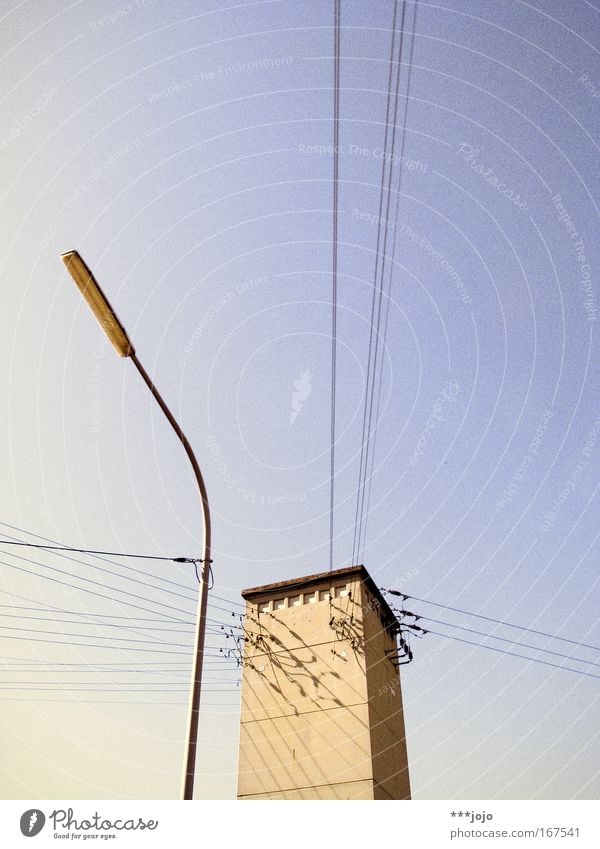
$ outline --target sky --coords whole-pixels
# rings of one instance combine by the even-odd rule
[[[1,121],[0,382],[5,411],[0,421],[1,798],[174,799],[180,794],[198,580],[191,565],[128,556],[199,557],[202,535],[200,505],[186,456],[130,362],[116,355],[62,266],[61,252],[79,250],[117,311],[143,363],[192,442],[207,482],[213,526],[213,573],[195,797],[235,798],[241,672],[236,660],[243,589],[329,569],[334,123],[334,2],[283,0],[237,3],[145,0],[0,3]],[[415,799],[587,799],[598,798],[600,638],[598,622],[599,250],[597,235],[600,8],[596,2],[450,0],[397,4],[396,25],[403,24],[394,149],[388,91],[394,3],[341,0],[339,100],[335,453],[333,567],[363,562],[378,586],[403,591],[427,633],[411,641],[415,660],[401,669],[412,792]],[[11,546],[11,540],[116,553],[93,555]],[[379,274],[384,287],[376,333],[371,318]],[[361,447],[367,445],[367,485],[360,487]],[[365,444],[365,402],[374,411]],[[357,496],[363,520],[356,538]]]

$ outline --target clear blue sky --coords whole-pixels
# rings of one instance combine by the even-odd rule
[[[2,213],[0,344],[2,381],[0,529],[4,539],[47,539],[73,546],[170,556],[198,554],[201,536],[199,505],[186,458],[130,363],[117,358],[63,269],[59,253],[77,248],[92,267],[136,345],[138,354],[184,427],[204,469],[214,518],[214,590],[197,784],[198,798],[235,797],[240,670],[218,649],[235,645],[219,626],[237,624],[241,588],[328,569],[332,205],[333,141],[333,2],[282,0],[239,4],[105,0],[43,4],[3,2],[0,21]],[[431,633],[413,642],[414,662],[401,670],[414,798],[598,798],[599,781],[598,470],[600,407],[598,400],[598,118],[600,114],[599,9],[593,2],[446,0],[418,5],[401,169],[394,266],[391,285],[365,543],[360,557],[378,584],[427,600],[406,602],[438,632],[528,657],[531,661]],[[1,794],[6,798],[178,798],[183,755],[196,583],[190,567],[162,562],[60,555],[12,548],[1,544]],[[334,566],[351,564],[379,207],[393,3],[343,0],[341,52],[337,415]],[[414,3],[407,3],[400,104],[404,111]],[[559,640],[431,606],[429,600],[564,638]]]

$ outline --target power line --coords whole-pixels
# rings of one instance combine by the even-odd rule
[[[229,608],[224,608],[214,604],[210,603],[209,602],[209,606],[215,609],[223,611],[229,613],[233,616],[240,616],[243,615],[236,611],[234,611]]]
[[[81,661],[41,660],[30,660],[27,658],[15,657],[8,655],[1,655],[0,662],[6,665],[7,661],[11,661],[15,664],[31,666],[53,666],[88,667],[96,669],[102,669],[103,667],[134,666],[151,666],[156,667],[156,665],[183,666],[188,667],[192,660],[183,660],[138,660],[134,661],[126,660],[109,660],[99,661],[92,663]]]
[[[97,690],[96,682],[75,681],[0,681],[0,689],[6,689],[21,688],[25,690],[33,688],[43,691],[47,688],[48,690],[59,689],[71,690],[78,689],[89,689],[91,692]],[[112,682],[103,681],[104,686],[100,689],[109,691],[113,689],[119,690],[125,688],[129,689],[129,683],[126,681]],[[182,686],[182,680],[172,681],[142,682],[143,683],[152,684],[152,689],[157,688],[177,686]],[[156,692],[163,692],[159,688]]]
[[[128,567],[124,564],[116,564],[127,570],[135,573],[135,578],[131,578],[113,570],[98,566],[91,566],[97,571],[112,575],[122,580],[128,580],[133,582],[139,584],[140,575],[144,575],[147,577],[156,578],[158,577],[150,573]],[[175,591],[156,586],[152,584],[146,584],[144,585],[159,592],[165,592],[186,599],[184,600],[195,601],[192,596],[182,594]],[[188,590],[188,587],[166,579],[158,578],[160,580],[167,580],[168,583],[174,584]],[[82,561],[78,561],[73,558],[67,558],[82,565],[90,567],[90,565]],[[37,563],[47,568],[53,568],[35,561],[28,561]],[[34,546],[34,548],[46,548],[43,546]],[[1,546],[4,541],[0,541]]]
[[[48,617],[24,616],[20,614],[8,614],[0,613],[1,617],[15,618],[20,621],[27,620],[34,622],[51,622],[55,624],[80,625],[93,625],[97,627],[114,628],[130,632],[141,632],[143,636],[157,632],[186,634],[191,636],[193,632],[176,628],[166,628],[144,625],[126,625],[121,623],[97,622],[92,619],[76,620],[67,620]],[[226,626],[218,621],[208,618],[206,623],[212,623],[207,625],[207,633],[218,636],[224,633],[225,628],[237,631],[241,631],[241,626]],[[22,628],[18,629],[10,626],[0,625],[0,629],[19,630],[28,631],[37,629]],[[68,631],[53,631],[48,633],[70,635]],[[193,627],[193,623],[189,623],[189,627]]]
[[[66,631],[46,630],[5,626],[0,626],[2,630],[22,631],[26,633],[46,633],[52,636],[80,636],[86,639],[100,638],[98,639],[141,644],[161,644],[167,646],[185,646],[186,644],[171,643],[163,640],[132,640],[122,637],[109,637],[99,634],[72,634]],[[127,631],[135,631],[140,628],[152,635],[152,630],[165,631],[172,631],[176,633],[192,633],[174,629],[153,628],[146,626],[132,626],[103,622],[96,622],[88,620],[83,622],[72,620],[58,620],[54,618],[19,616],[13,615],[17,618],[73,625],[78,624],[90,624],[100,627],[115,627]],[[212,635],[218,637],[241,630],[242,626],[223,623],[219,620],[209,618],[210,625],[207,630]],[[39,642],[41,638],[31,637],[19,637],[13,634],[4,636],[10,639],[26,640]],[[148,649],[131,646],[116,646],[117,649],[129,648],[133,651],[152,651]],[[69,644],[82,646],[101,647],[96,644],[81,643],[71,640]],[[45,640],[51,644],[65,644],[64,641],[54,640]],[[164,652],[171,654],[183,654],[180,652]],[[71,615],[88,615],[83,612]],[[97,614],[101,616],[111,616],[108,614]],[[222,659],[218,654],[215,659]],[[11,614],[0,614],[5,617]],[[31,610],[37,610],[34,608],[24,608]],[[169,623],[169,619],[161,621]],[[127,618],[118,616],[114,618]],[[215,650],[219,647],[215,646]]]
[[[6,664],[7,661],[11,661],[16,664],[27,665],[34,665],[66,667],[91,667],[96,668],[126,666],[146,666],[169,665],[169,667],[178,666],[189,666],[192,658],[188,661],[114,661],[92,662],[70,662],[46,660],[41,659],[37,660],[20,658],[12,656],[0,656],[0,662]]]
[[[100,552],[87,549],[80,549],[58,545],[33,544],[17,540],[1,540],[0,544],[23,546],[30,546],[44,550],[80,552],[86,553],[112,565],[116,565],[125,570],[135,573],[135,579],[130,579],[126,576],[97,566],[91,567],[100,570],[127,580],[134,580],[138,583],[141,575],[187,590],[192,588],[177,581],[135,568],[100,557],[101,554],[112,554],[108,552]],[[136,557],[169,561],[180,563],[194,563],[201,562],[191,558],[179,557],[174,558],[154,557],[143,555],[113,554],[112,556]],[[23,534],[29,534],[39,539],[46,539],[39,535],[21,528],[0,522],[4,526]],[[90,567],[90,564],[72,557],[65,558],[79,564]],[[188,596],[181,596],[191,601],[195,600]],[[162,588],[152,586],[160,592]],[[182,594],[172,593],[176,595]]]
[[[132,651],[143,650],[136,647],[143,645],[160,645],[178,648],[191,648],[191,643],[176,643],[163,640],[152,640],[132,639],[119,636],[106,636],[99,634],[73,633],[52,631],[51,630],[31,628],[23,628],[15,626],[0,626],[1,630],[6,630],[22,632],[29,634],[48,634],[52,636],[79,637],[85,639],[102,639],[110,642],[133,643],[137,645],[131,646],[116,646],[117,649],[131,649]],[[29,639],[37,641],[36,638],[22,637],[11,634],[3,634],[4,639],[12,639],[25,640]],[[220,649],[220,646],[209,646],[206,648],[215,650]],[[211,636],[219,636],[221,632],[211,632]]]
[[[68,572],[68,571],[34,561],[28,558],[19,557],[20,560],[60,573],[74,579],[102,587],[107,587],[103,583]],[[185,614],[189,616],[190,612],[174,606],[152,600],[131,592],[110,586],[106,588],[149,603]],[[68,587],[72,590],[74,588],[73,584],[35,572],[29,569],[4,561],[0,561],[1,564],[36,577],[55,582]],[[108,596],[86,588],[76,586],[75,588],[110,600],[149,612],[156,613],[156,611],[133,604],[124,602],[112,596]],[[171,618],[178,622],[179,620],[171,614]]]
[[[7,545],[27,547],[52,551],[66,551],[94,555],[100,555],[116,557],[122,557],[182,563],[194,563],[197,559],[184,557],[169,557],[153,555],[147,555],[86,549],[67,546],[52,545],[9,540],[0,540],[0,545]]]
[[[212,594],[212,598],[243,608],[245,611],[245,604],[222,597],[215,594]]]
[[[379,588],[382,592],[401,597],[405,600],[411,599],[437,607],[453,611],[464,615],[471,616],[498,624],[530,632],[542,636],[570,643],[578,646],[600,651],[600,647],[544,632],[487,616],[467,611],[447,605],[438,603],[411,595],[408,595],[397,590]]]
[[[464,643],[494,651],[499,653],[521,658],[533,662],[582,675],[593,678],[600,679],[600,675],[595,675],[591,673],[547,661],[542,660],[523,655],[517,653],[475,642],[462,638],[441,633],[433,630],[427,629],[428,632],[436,635]]]
[[[192,558],[178,557],[172,558],[147,555],[121,554],[55,545],[46,545],[29,543],[15,540],[0,540],[0,544],[27,546],[49,550],[59,550],[84,553],[95,556],[104,555],[124,557],[134,557],[167,561],[179,563],[190,563],[201,562]],[[191,589],[187,585],[152,573],[130,567],[121,563],[112,563],[126,570],[135,572],[136,576],[142,575],[185,589]],[[9,524],[4,522],[0,522],[4,526],[23,534],[29,534],[38,538],[44,538],[32,532]],[[245,609],[245,604],[212,594],[213,598]],[[74,558],[66,558],[82,565],[91,565]],[[39,565],[43,565],[36,561],[28,560]],[[123,579],[127,576],[117,575]],[[110,563],[113,561],[105,561]]]
[[[95,612],[89,613],[82,611],[73,611],[53,606],[47,607],[32,607],[7,604],[0,604],[0,607],[35,612],[61,613],[65,615],[82,616],[92,621],[96,618],[105,619],[121,619],[129,621],[155,622],[159,624],[169,624],[172,620],[168,617],[159,618],[137,617]],[[242,625],[233,624],[208,616],[206,621],[236,630],[241,629]],[[227,612],[234,616],[241,616],[238,612],[216,606],[209,603],[208,607]],[[26,597],[2,590],[10,595],[23,600],[35,601]],[[1,617],[18,616],[22,618],[34,618],[16,614],[0,613]],[[194,626],[193,621],[174,620],[181,624]],[[126,626],[130,628],[140,627],[152,630],[151,626]],[[61,621],[48,616],[47,621]],[[121,605],[126,604],[116,599],[112,599]],[[34,617],[43,620],[45,617]]]
[[[101,626],[109,628],[117,628],[126,630],[159,631],[174,633],[191,633],[183,629],[169,628],[163,628],[155,626],[141,625],[128,625],[116,623],[104,622],[95,622],[92,618],[81,620],[58,619],[53,617],[30,616],[21,614],[14,614],[0,613],[0,617],[15,618],[22,620],[29,620],[39,622],[52,622],[58,624],[83,625],[89,624]],[[193,627],[193,623],[189,623],[189,627]],[[0,628],[8,627],[0,625]]]
[[[78,687],[95,687],[97,682],[91,681],[10,681],[0,680],[0,689],[10,685],[15,687],[20,686],[27,687],[31,685],[42,688],[47,686],[50,687],[63,687],[67,689]],[[168,681],[140,682],[143,684],[151,684],[156,687],[181,686],[182,682],[180,679],[175,681]],[[106,687],[123,688],[128,687],[128,681],[106,681],[103,677],[102,682]],[[208,685],[222,684],[238,685],[228,679],[220,678],[204,679]]]
[[[408,66],[404,112],[402,122],[402,134],[399,158],[400,166],[399,171],[393,231],[393,239],[391,260],[389,264],[389,277],[382,341],[382,348],[385,350],[388,329],[394,268],[396,255],[398,225],[402,184],[404,155],[407,125],[407,121],[416,27],[418,0],[415,1],[414,8]],[[383,359],[380,364],[375,419],[375,428],[373,436],[373,445],[371,453],[371,473],[367,475],[368,481],[368,490],[365,511],[364,526],[362,548],[365,549],[370,506],[380,410],[383,373]],[[398,71],[400,68],[402,49],[401,47],[398,58]],[[361,558],[358,552],[356,562]]]
[[[134,663],[112,664],[78,664],[56,663],[48,661],[37,663],[33,662],[13,663],[9,666],[3,663],[0,671],[7,674],[30,673],[42,673],[56,674],[61,673],[92,674],[96,673],[109,674],[175,675],[180,676],[189,676],[189,663],[180,669],[174,668],[178,663],[171,663],[169,668],[165,669],[143,668],[134,668]],[[239,667],[232,665],[230,669],[222,664],[211,665],[207,663],[203,668],[203,672],[234,673],[239,676]],[[148,667],[154,664],[147,664]]]
[[[186,707],[188,702],[162,701],[151,701],[142,699],[134,700],[120,700],[98,699],[91,700],[78,698],[74,699],[66,699],[46,698],[40,699],[27,696],[22,698],[16,697],[0,697],[0,701],[5,702],[31,702],[71,704],[121,705],[125,704],[130,705],[155,707],[153,706],[171,706]],[[207,706],[233,706],[226,703],[207,703]]]
[[[52,669],[48,668],[36,669],[25,668],[15,669],[2,668],[0,672],[7,675],[30,674],[43,673],[53,675],[71,673],[91,674],[102,673],[102,681],[110,674],[127,675],[142,675],[159,676],[163,675],[183,677],[187,679],[189,672],[187,669],[179,670],[157,670],[149,669],[145,670],[135,669],[113,669],[89,670],[77,668],[73,669]],[[59,683],[94,683],[92,682],[59,682],[55,680],[51,682],[35,681],[4,681],[0,683],[35,683],[39,684],[50,683],[58,684]],[[117,681],[116,683],[123,683],[123,681]],[[237,669],[230,670],[237,672]],[[212,670],[215,671],[224,671],[222,670]],[[160,681],[161,685],[165,682]]]
[[[340,107],[340,57],[341,35],[341,0],[335,0],[334,9],[334,119],[333,198],[332,271],[332,320],[331,343],[331,414],[330,437],[330,493],[329,516],[329,568],[333,571],[334,526],[335,449],[336,419],[336,383],[337,351],[337,295],[338,273],[338,212],[339,190],[339,139]]]
[[[389,63],[384,143],[380,189],[378,222],[370,322],[370,328],[361,445],[353,550],[353,562],[358,562],[361,542],[371,425],[372,421],[373,393],[379,343],[379,328],[381,313],[381,287],[383,283],[383,269],[385,262],[385,250],[387,239],[387,221],[389,209],[396,126],[396,118],[400,63],[398,62],[395,96],[392,91],[394,55],[397,30],[397,4],[394,3]],[[387,212],[385,220],[382,214],[386,189],[386,172],[387,176]],[[402,8],[402,16],[400,46],[401,52],[404,23],[405,1]],[[390,125],[392,126],[392,152],[388,153],[388,145]],[[382,255],[380,251],[382,228],[384,232],[384,246]],[[394,116],[392,121],[392,99],[394,95]],[[377,282],[381,270],[381,285]],[[377,321],[374,319],[377,311]]]
[[[50,687],[46,688],[30,687],[26,687],[0,686],[0,691],[8,691],[13,690],[26,691],[47,692],[62,691],[66,688],[60,687]],[[68,692],[115,692],[114,688],[96,687],[89,688],[71,687]],[[127,686],[127,692],[166,692],[154,688],[140,688]],[[168,692],[187,692],[189,688],[179,687]]]
[[[72,636],[86,638],[101,639],[111,641],[130,642],[142,644],[168,645],[176,647],[187,648],[188,643],[173,643],[162,640],[150,640],[132,639],[119,636],[107,636],[96,634],[92,635],[88,634],[76,633],[70,634],[66,632],[58,632],[45,629],[27,628],[23,628],[15,626],[7,626],[1,625],[0,629],[5,630],[33,633],[48,634],[55,636]],[[12,635],[4,635],[4,639],[13,639]]]
[[[125,619],[129,621],[155,622],[161,624],[170,623],[170,618],[143,617],[95,612],[89,613],[82,611],[73,611],[53,606],[45,607],[41,606],[35,607],[7,604],[0,604],[0,608],[9,608],[15,610],[23,610],[42,613],[60,613],[66,615],[73,615],[91,617],[118,619]],[[10,591],[2,591],[21,599],[33,601],[35,600],[11,593]],[[8,614],[0,613],[0,616],[11,616],[12,614]],[[185,624],[193,625],[193,622],[180,623]],[[21,616],[21,614],[14,614],[16,616]]]
[[[40,642],[52,645],[56,644],[72,646],[89,647],[100,648],[106,651],[111,647],[104,645],[85,643],[69,640],[52,640],[41,638],[23,636],[23,637],[12,635],[4,638],[7,639],[31,642]],[[114,646],[113,650],[128,651],[135,653],[140,652],[162,654],[171,654],[187,656],[188,652],[175,651],[164,649],[149,649],[136,647]]]
[[[160,654],[160,650],[142,649],[137,646],[154,645],[161,645],[173,647],[187,648],[189,643],[175,643],[164,640],[140,639],[139,635],[135,639],[118,636],[108,636],[96,633],[93,634],[25,627],[0,625],[0,630],[23,632],[27,634],[47,634],[53,637],[63,636],[71,638],[67,641],[55,640],[30,636],[18,636],[14,634],[4,634],[4,639],[19,640],[35,642],[45,642],[49,644],[60,644],[95,647],[100,648],[110,648],[110,646],[77,642],[72,640],[73,637],[80,637],[84,639],[99,639],[112,642],[129,643],[136,644],[131,646],[115,646],[116,649],[128,649],[133,652],[140,651],[156,651]],[[209,627],[208,634],[217,637],[224,637],[234,636],[233,629],[227,626],[231,633],[227,633],[224,626],[217,627],[213,625]],[[210,650],[222,650],[218,644],[214,646],[206,646]],[[119,625],[112,626],[127,630],[131,630],[127,626]],[[85,622],[69,622],[66,624],[89,624]],[[175,652],[167,651],[163,653],[187,654],[184,652]],[[178,633],[184,633],[191,636],[192,632],[174,631]],[[111,623],[99,623],[103,627],[107,627]],[[39,618],[39,621],[56,621]],[[140,636],[147,636],[145,633]]]
[[[44,578],[67,588],[88,593],[110,602],[152,614],[152,618],[105,613],[90,614],[84,611],[74,611],[47,604],[43,606],[34,599],[4,590],[10,596],[30,602],[38,606],[2,605],[1,617],[21,619],[22,623],[0,626],[5,639],[16,640],[30,644],[40,643],[47,647],[63,646],[101,649],[105,652],[119,652],[129,658],[118,670],[109,665],[99,668],[90,664],[82,670],[97,676],[100,671],[103,680],[112,673],[167,675],[168,670],[130,669],[135,657],[142,653],[151,653],[164,664],[159,658],[179,656],[187,658],[183,663],[189,668],[188,652],[176,650],[188,648],[187,643],[175,643],[160,637],[156,632],[190,634],[181,628],[165,626],[175,623],[186,626],[194,623],[178,616],[120,599],[122,595],[191,617],[188,611],[120,588],[25,556],[14,555],[24,566],[11,561],[1,561],[4,565],[35,578]],[[235,635],[243,630],[242,615],[244,605],[216,596],[217,600],[227,604],[209,604],[209,608],[216,614],[207,618],[208,633],[219,639],[217,645],[207,646],[205,656],[212,659],[214,665],[206,668],[212,683],[211,672],[231,673],[239,668],[239,638]],[[0,540],[0,547],[13,543],[18,547],[28,547],[53,553],[74,551],[96,557],[102,554],[115,556],[116,553],[37,543],[23,543],[19,540]],[[20,664],[20,669],[9,669],[5,662],[0,668],[12,676],[20,671],[35,674],[45,671],[55,675],[58,667],[49,662],[31,661],[12,658]],[[135,580],[120,572],[90,564],[64,553],[66,559],[114,576],[120,579]],[[135,574],[136,584],[141,574],[155,579],[154,574],[120,564],[114,564]],[[130,637],[98,633],[97,629],[129,631]],[[53,623],[53,629],[21,626],[36,621]],[[157,592],[167,592],[183,598],[187,597],[166,587],[150,585]],[[94,632],[71,632],[70,626],[93,626]],[[81,583],[89,584],[110,591],[106,593],[85,587]],[[235,621],[223,621],[218,612],[229,614]],[[188,590],[185,585],[166,579],[158,579]],[[62,670],[75,671],[83,667],[62,665]],[[64,576],[67,580],[45,574],[46,570]],[[234,638],[237,647],[229,649],[227,640]],[[171,670],[171,675],[188,674],[184,671]],[[188,562],[188,558],[172,558],[177,562]],[[31,569],[31,565],[41,568],[41,572]],[[164,680],[155,683],[165,687]],[[238,610],[231,609],[237,603]]]
[[[361,439],[361,446],[355,515],[352,562],[356,564],[358,555],[357,542],[359,534],[360,500],[363,470],[367,414],[367,404],[372,351],[372,338],[375,307],[375,292],[379,255],[379,248],[381,232],[381,225],[386,162],[388,158],[387,148],[388,144],[389,118],[395,35],[396,30],[397,6],[394,2],[391,44],[389,62],[387,98],[381,180],[379,200],[379,212],[377,222],[377,236],[375,258],[375,269],[372,300],[366,382],[365,389],[365,401]]]
[[[52,687],[46,688],[28,687],[0,686],[0,690],[5,691],[16,690],[45,692],[62,691],[66,688],[60,687]],[[126,692],[154,692],[158,693],[175,692],[188,692],[189,687],[178,687],[170,691],[158,690],[154,688],[139,688],[127,686]],[[115,692],[115,688],[95,687],[89,688],[71,687],[68,692]],[[206,693],[234,692],[233,688],[227,689],[207,689]]]
[[[524,648],[528,648],[536,651],[548,653],[565,659],[600,667],[600,662],[578,658],[538,646],[513,640],[505,637],[484,632],[461,625],[447,622],[429,617],[420,615],[415,617],[418,619],[453,628],[488,638],[497,640]],[[396,614],[406,615],[406,611],[399,611],[392,607],[392,609]],[[406,626],[410,629],[410,624]],[[412,616],[416,614],[408,614]],[[429,631],[428,627],[425,631]]]
[[[142,699],[132,700],[118,699],[120,700],[106,699],[86,699],[76,698],[68,699],[46,698],[26,697],[0,697],[0,701],[5,702],[24,702],[28,703],[32,702],[65,704],[124,705],[149,706],[147,707],[164,706],[188,707],[188,701],[161,701]],[[202,701],[206,708],[221,707],[229,707],[236,708],[238,704],[231,702],[216,702]]]
[[[71,547],[56,545],[36,544],[24,542],[16,540],[1,540],[0,544],[26,546],[31,546],[45,550],[80,551],[98,557],[106,562],[119,566],[123,569],[135,573],[135,579],[131,579],[120,573],[109,570],[96,566],[91,567],[99,571],[103,571],[125,580],[134,580],[139,583],[139,576],[141,575],[188,590],[191,589],[186,585],[155,574],[131,567],[121,563],[114,563],[114,561],[106,560],[98,555],[103,553],[110,554],[109,552],[98,552],[88,549],[76,549]],[[30,534],[40,539],[46,539],[39,535],[21,528],[16,527],[4,522],[0,522],[4,526],[23,534]],[[175,562],[184,562],[195,563],[196,561],[190,558],[185,558],[151,558],[154,559],[173,560]],[[69,560],[80,565],[90,567],[91,564],[72,557],[65,557]],[[37,561],[26,558],[18,558],[45,568],[53,568]],[[191,597],[182,595],[178,593],[173,593],[193,602],[195,600]],[[146,557],[146,555],[128,555],[124,554],[119,556]],[[152,588],[160,592],[163,589],[152,585]]]
[[[379,361],[382,344],[380,329],[381,325],[383,297],[385,285],[386,263],[388,259],[387,250],[392,189],[392,177],[394,168],[397,126],[398,103],[399,95],[401,62],[404,40],[404,26],[406,7],[407,3],[403,2],[401,19],[399,44],[393,105],[391,149],[386,190],[386,207],[383,222],[383,246],[380,267],[379,281],[376,286],[377,292],[377,316],[375,326],[372,330],[374,342],[373,367],[370,388],[370,395],[365,452],[364,472],[358,533],[358,540],[356,562],[362,559],[365,544],[364,537],[366,531],[365,492],[369,479],[369,462],[371,454],[371,467],[373,453],[371,449],[372,440],[373,418],[375,391],[378,368],[382,371],[382,366]],[[375,422],[375,432],[377,427],[377,422]]]

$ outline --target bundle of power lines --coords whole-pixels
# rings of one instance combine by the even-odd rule
[[[4,590],[1,594],[15,600],[11,603],[0,602],[0,633],[6,645],[35,647],[37,659],[19,657],[12,653],[0,656],[0,700],[34,699],[32,693],[61,693],[64,699],[73,692],[81,702],[85,693],[118,693],[121,701],[134,697],[137,703],[158,703],[142,694],[162,694],[170,699],[189,692],[195,622],[194,570],[188,570],[189,582],[185,583],[124,564],[121,560],[130,558],[194,564],[191,558],[98,552],[57,545],[18,528],[1,523],[22,536],[1,540],[2,566],[35,580],[37,597]],[[206,648],[205,693],[239,693],[243,604],[212,595],[207,622],[208,643]],[[51,605],[44,584],[59,586],[62,599]],[[52,559],[51,564],[28,556],[31,551],[45,551]],[[97,601],[93,612],[86,608],[85,602],[92,595]],[[80,652],[84,659],[72,660],[72,651]],[[36,542],[25,542],[25,535],[35,536]],[[185,701],[169,701],[161,703],[184,705]],[[77,572],[65,567],[76,563]],[[28,555],[14,553],[25,548]]]
[[[374,268],[370,314],[370,326],[356,502],[352,562],[357,564],[364,558],[374,465],[377,429],[380,413],[383,367],[383,359],[388,329],[393,273],[396,255],[398,225],[410,86],[418,3],[411,4],[413,10],[407,63],[405,59],[408,17],[404,1],[399,15],[398,4],[394,3],[389,56],[385,123]],[[339,156],[340,146],[340,86],[341,0],[335,0],[334,46],[333,163],[332,302],[331,397],[330,501],[329,510],[329,553],[330,571],[333,567],[336,400],[338,263]],[[401,73],[402,63],[408,64],[405,84]],[[404,100],[403,109],[399,105],[402,96]]]
[[[526,660],[593,678],[600,678],[600,655],[596,654],[592,657],[584,658],[579,655],[600,652],[600,647],[587,643],[560,636],[462,609],[406,594],[396,589],[380,588],[382,593],[400,598],[402,602],[402,608],[390,606],[397,618],[402,638],[408,642],[411,636],[420,638],[429,634]],[[499,628],[506,629],[513,634],[509,637],[432,616],[420,608],[421,604],[438,608],[492,624],[495,631]],[[534,634],[552,642],[553,648],[512,639],[520,634]],[[470,635],[471,639],[451,633],[437,630],[432,624]],[[408,600],[418,602],[419,612],[406,609],[404,605]],[[535,652],[535,656],[506,649],[507,645]],[[556,662],[558,658],[569,663],[580,664],[588,669]],[[575,647],[569,652],[565,644]],[[552,660],[540,655],[552,656]],[[595,666],[598,672],[592,671]]]

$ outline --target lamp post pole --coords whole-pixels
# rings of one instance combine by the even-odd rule
[[[199,592],[195,642],[195,652],[188,722],[188,733],[186,751],[186,761],[182,787],[182,798],[189,801],[193,798],[202,674],[206,628],[206,619],[211,558],[211,525],[207,491],[199,465],[188,440],[138,358],[127,334],[87,265],[76,251],[69,251],[61,256],[68,271],[119,355],[130,358],[167,419],[181,443],[191,464],[200,495],[203,520],[203,538]]]
[[[200,580],[196,629],[196,647],[189,712],[189,723],[185,770],[181,796],[185,800],[193,800],[193,794],[201,689],[201,682],[204,651],[209,578],[211,558],[211,528],[208,497],[204,481],[197,461],[189,442],[134,352],[130,358],[165,415],[182,444],[191,463],[201,497],[203,517],[203,556],[201,562],[202,567]]]

